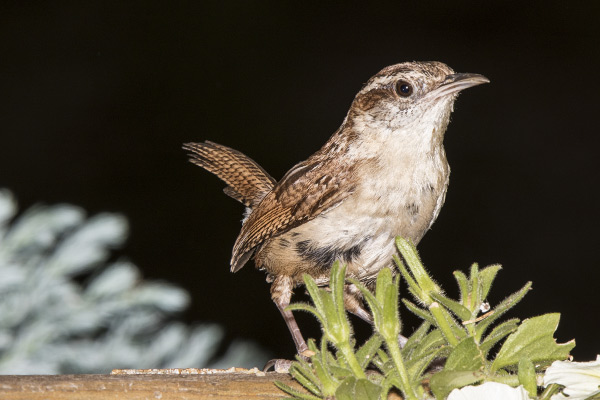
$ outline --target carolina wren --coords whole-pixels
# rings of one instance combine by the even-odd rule
[[[444,202],[449,180],[449,169],[443,145],[443,140],[457,94],[464,89],[490,81],[480,74],[456,73],[445,64],[438,62],[407,62],[386,67],[370,79],[357,94],[341,126],[321,149],[304,161],[297,164],[278,182],[254,161],[236,150],[210,142],[185,144],[183,148],[190,151],[190,161],[213,173],[226,183],[225,193],[244,204],[246,211],[241,231],[233,247],[230,271],[235,272],[242,268],[253,255],[256,267],[267,272],[271,287],[271,294],[290,331],[299,354],[304,356],[308,348],[291,311],[287,311],[294,287],[302,283],[302,274],[310,274],[319,285],[328,285],[331,264],[337,260],[347,265],[347,274],[371,286],[381,268],[392,268],[392,257],[396,252],[394,237],[401,236],[417,244],[436,219]],[[364,308],[361,296],[353,285],[346,285],[345,309],[372,323],[371,314]]]

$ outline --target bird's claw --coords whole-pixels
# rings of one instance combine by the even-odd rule
[[[262,370],[265,372],[272,368],[275,372],[282,373],[288,373],[291,366],[294,360],[280,359],[272,359],[267,362]],[[306,361],[312,356],[316,354],[312,351],[307,349],[298,354],[298,357]]]
[[[265,365],[263,369],[264,372],[266,372],[273,368],[274,372],[281,373],[288,373],[293,361],[294,360],[280,359],[273,359],[268,361]]]

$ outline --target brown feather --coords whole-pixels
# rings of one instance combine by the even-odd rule
[[[256,248],[268,240],[286,232],[301,224],[314,218],[339,204],[354,191],[353,176],[357,164],[343,167],[335,156],[324,157],[319,152],[306,161],[298,164],[287,173],[284,177],[253,211],[243,226],[234,246],[230,269],[234,272],[242,268]],[[344,186],[345,190],[339,190],[340,186]]]
[[[255,207],[273,188],[276,182],[269,174],[252,159],[240,152],[225,146],[207,141],[203,143],[190,143],[184,144],[183,148],[191,152],[190,157],[190,162],[202,167],[217,176],[229,186],[223,190],[226,194],[241,202],[248,207]]]

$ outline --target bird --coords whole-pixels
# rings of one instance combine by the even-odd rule
[[[183,144],[191,162],[212,173],[225,182],[224,192],[246,206],[241,230],[234,244],[230,266],[232,272],[238,272],[253,256],[255,267],[266,272],[272,299],[282,315],[300,356],[307,358],[311,354],[292,312],[286,308],[290,303],[294,289],[303,284],[303,274],[309,274],[319,286],[328,286],[331,266],[336,260],[347,266],[346,277],[353,277],[371,289],[379,271],[384,268],[393,269],[393,257],[397,252],[394,241],[398,235],[417,244],[434,223],[445,201],[450,171],[443,144],[443,140],[458,93],[464,89],[489,82],[483,75],[471,73],[456,73],[445,64],[437,61],[420,62],[412,61],[387,66],[369,79],[355,97],[340,127],[318,151],[293,167],[277,182],[256,162],[237,150],[209,141]],[[347,283],[344,288],[345,309],[372,324],[372,315],[365,309],[361,293],[355,285]]]

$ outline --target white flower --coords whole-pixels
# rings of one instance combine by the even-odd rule
[[[527,391],[521,386],[514,388],[508,385],[495,382],[487,382],[477,386],[467,386],[460,389],[454,389],[447,398],[449,400],[479,400],[483,399],[490,400],[528,400],[529,398]]]
[[[544,386],[554,383],[565,386],[562,392],[553,396],[551,400],[564,400],[562,399],[574,400],[585,399],[593,395],[600,393],[600,355],[598,355],[596,361],[586,362],[555,361],[547,370],[544,376]]]

